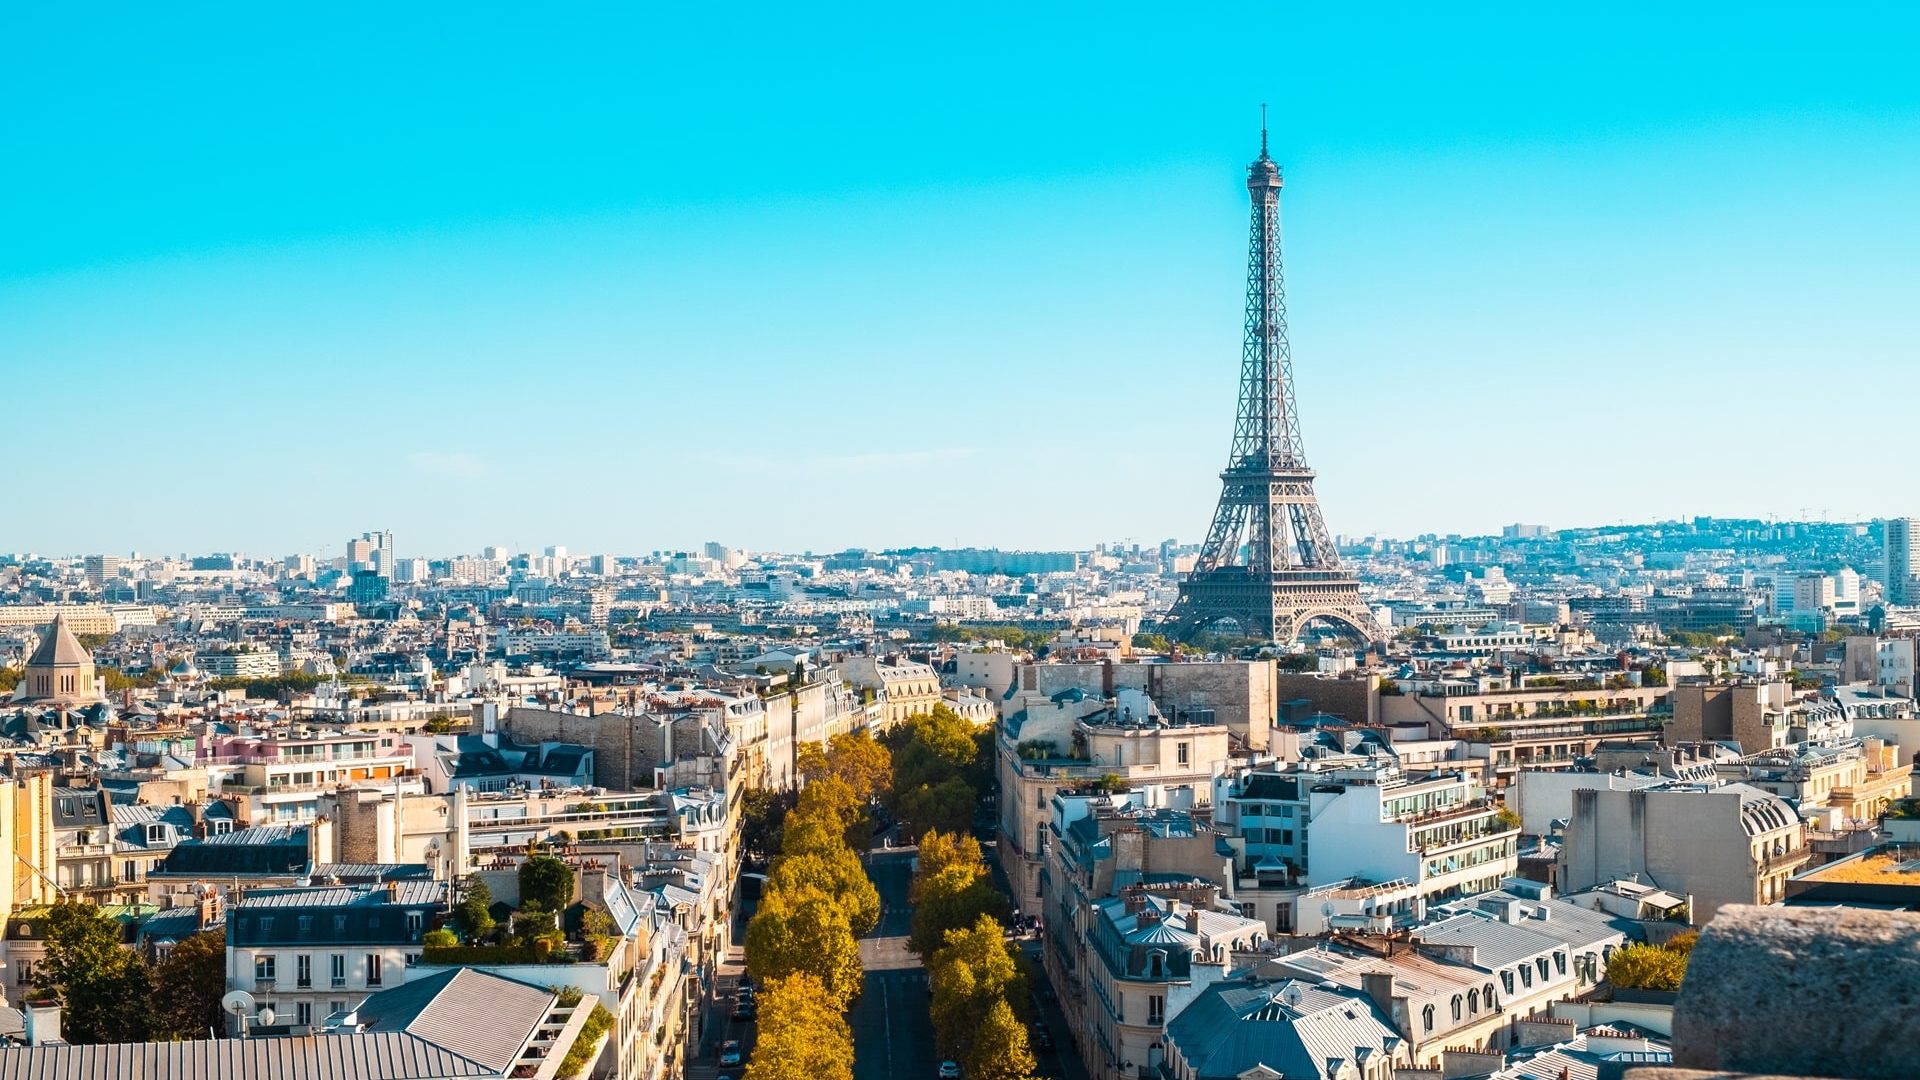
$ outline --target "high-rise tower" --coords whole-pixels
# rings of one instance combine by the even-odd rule
[[[1268,153],[1263,123],[1260,157],[1249,166],[1247,184],[1252,203],[1244,346],[1235,429],[1227,468],[1222,472],[1223,492],[1204,546],[1191,573],[1182,582],[1168,621],[1173,635],[1186,641],[1218,621],[1232,619],[1246,636],[1290,642],[1310,620],[1337,622],[1371,642],[1380,632],[1361,599],[1358,580],[1343,569],[1317,502],[1302,448],[1286,330],[1279,219],[1280,170]]]

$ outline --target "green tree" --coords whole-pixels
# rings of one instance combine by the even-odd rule
[[[153,1004],[152,1037],[181,1040],[214,1037],[225,1034],[226,1015],[221,1003],[226,979],[226,943],[223,931],[199,931],[179,941],[152,972]]]
[[[809,974],[818,980],[835,1008],[843,1012],[859,989],[864,975],[857,944],[847,912],[829,895],[808,888],[797,892],[771,892],[764,898],[748,927],[745,947],[748,969],[757,980],[769,981],[796,974]]]
[[[896,813],[906,824],[906,830],[912,838],[931,828],[951,832],[964,831],[971,825],[979,800],[975,791],[962,777],[954,776],[933,785],[923,784],[900,795],[896,801]]]
[[[1032,1075],[1037,1064],[1029,1046],[1027,1029],[1017,1018],[1005,997],[997,997],[992,1003],[972,1037],[970,1049],[961,1060],[963,1075],[973,1080],[1025,1080]]]
[[[572,902],[574,879],[572,867],[563,859],[547,855],[534,855],[522,863],[518,871],[518,884],[523,905],[535,905],[548,912],[559,912]]]
[[[494,931],[495,923],[490,910],[493,899],[489,888],[483,880],[476,876],[469,879],[460,900],[453,909],[453,918],[469,941],[484,937]]]
[[[769,981],[760,996],[756,1048],[744,1074],[745,1080],[852,1080],[853,1048],[851,1030],[841,1014],[829,1005],[827,988],[813,975],[800,973]]]
[[[0,667],[0,694],[10,694],[18,685],[24,677],[24,669],[9,667]]]
[[[980,843],[968,834],[929,830],[920,838],[912,887],[912,895],[917,900],[921,893],[922,883],[952,867],[961,866],[973,869],[979,874],[986,874]]]
[[[744,795],[742,811],[741,844],[745,850],[765,854],[780,850],[782,838],[782,822],[796,806],[796,797],[793,792],[758,788],[749,788]]]
[[[140,955],[122,946],[122,926],[93,906],[75,901],[55,903],[43,920],[45,955],[34,970],[33,983],[40,992],[55,997],[63,1006],[63,1036],[72,1043],[102,1043],[144,1041],[147,1035],[151,986],[149,969]]]
[[[919,899],[914,909],[908,944],[910,949],[924,957],[939,949],[950,932],[975,925],[980,919],[1003,920],[1008,914],[1009,902],[986,875],[965,867],[950,867],[922,882]]]

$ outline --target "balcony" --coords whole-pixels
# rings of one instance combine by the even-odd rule
[[[1429,825],[1461,818],[1468,818],[1498,811],[1499,805],[1490,800],[1482,799],[1430,809],[1385,816],[1382,821],[1419,826]]]

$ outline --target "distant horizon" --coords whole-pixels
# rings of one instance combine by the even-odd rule
[[[1201,536],[1209,524],[1230,439],[1243,328],[1248,163],[1258,152],[1261,101],[1281,168],[1289,326],[1305,451],[1329,528],[1343,535],[1475,534],[1514,520],[1720,515],[1878,517],[1912,512],[1888,478],[1910,455],[1904,426],[1873,417],[1912,398],[1920,368],[1908,313],[1920,288],[1920,86],[1906,54],[1920,11],[1896,6],[1835,20],[1784,7],[1581,11],[1340,10],[974,7],[961,22],[921,8],[866,14],[781,8],[560,12],[515,18],[433,3],[324,18],[274,9],[24,9],[0,41],[0,147],[24,166],[0,172],[0,366],[9,376],[13,476],[60,474],[64,498],[9,513],[0,546],[67,551],[125,536],[159,549],[297,550],[347,518],[386,522],[424,550],[452,550],[476,534],[576,533],[583,548],[620,549],[643,537],[754,535],[772,550],[940,542],[1063,550],[1083,537]]]
[[[628,559],[668,553],[702,554],[706,543],[719,543],[731,550],[787,556],[822,556],[857,550],[881,553],[921,550],[996,550],[1004,552],[1093,552],[1103,545],[1112,549],[1123,542],[1114,539],[1081,545],[1045,546],[980,543],[947,543],[849,544],[831,547],[783,548],[737,544],[711,538],[683,545],[659,545],[635,549],[583,547],[568,543],[541,543],[529,545],[482,543],[460,550],[438,550],[425,554],[410,552],[403,536],[395,530],[395,559],[422,558],[433,560],[477,556],[488,546],[502,546],[516,554],[541,555],[547,546],[564,547],[570,559],[604,555]],[[1416,534],[1411,536],[1335,533],[1344,542],[1418,543],[1430,537],[1443,542],[1501,539],[1504,527],[1515,526],[1543,528],[1550,534],[1606,531],[1614,529],[1646,529],[1691,524],[1696,518],[1717,521],[1757,521],[1767,525],[1851,527],[1873,529],[1889,519],[1913,515],[1894,514],[1884,517],[1861,519],[1805,519],[1744,515],[1703,515],[1632,522],[1555,525],[1540,522],[1512,521],[1490,532]],[[31,558],[69,560],[101,555],[123,558],[151,559],[232,555],[253,559],[281,560],[301,554],[331,560],[344,558],[346,538],[359,535],[351,532],[335,544],[271,553],[241,545],[184,550],[132,548],[117,550],[97,548],[74,552],[27,550],[0,552],[7,559]],[[1190,549],[1202,541],[1164,537],[1151,541],[1132,539],[1125,542],[1149,550],[1166,541]]]

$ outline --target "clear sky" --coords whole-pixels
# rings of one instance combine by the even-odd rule
[[[13,5],[0,19],[0,356],[11,494],[0,506],[0,550],[339,552],[349,533],[391,527],[401,555],[467,552],[490,542],[624,553],[718,541],[789,550],[924,543],[1046,547],[1203,535],[1226,454],[1240,342],[1248,160],[1257,150],[1258,102],[1272,101],[1273,153],[1283,164],[1290,315],[1306,444],[1330,527],[1342,534],[1484,533],[1512,521],[1575,525],[1697,514],[1859,517],[1920,512],[1914,457],[1920,233],[1920,20],[1909,5],[757,5],[250,5]]]

